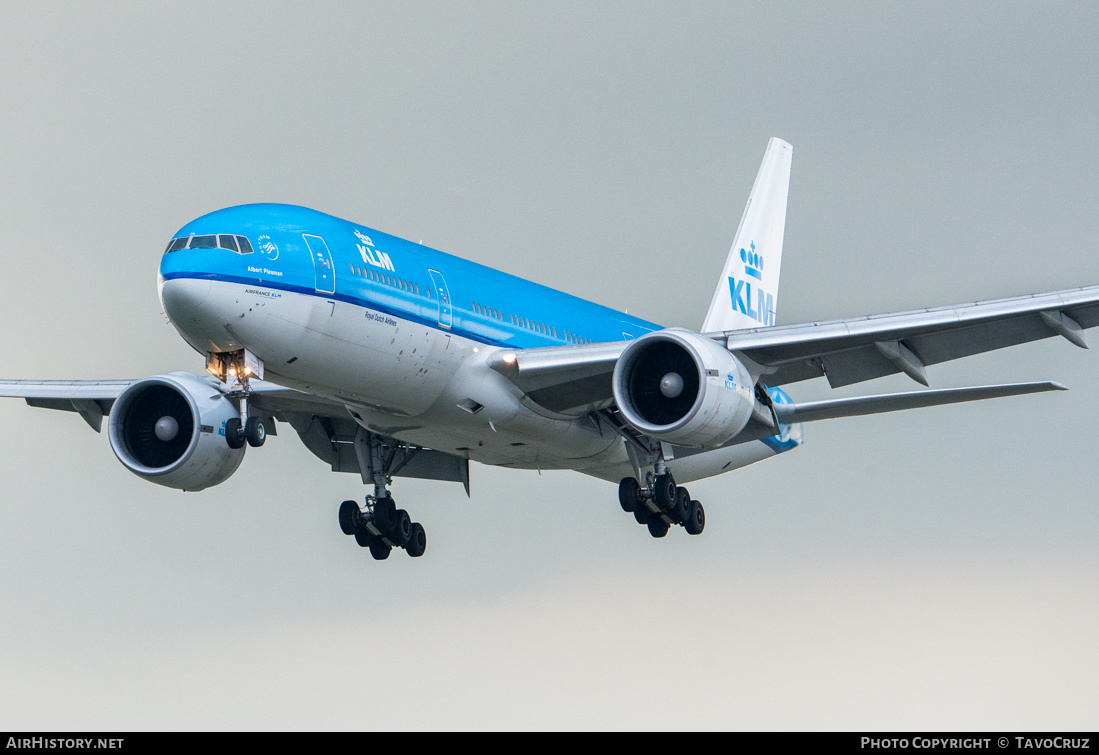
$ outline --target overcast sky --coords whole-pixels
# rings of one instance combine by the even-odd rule
[[[769,136],[795,146],[778,323],[903,310],[1099,283],[1098,9],[1093,3],[689,3],[0,3],[0,329],[2,378],[131,378],[204,366],[162,316],[154,283],[163,245],[188,220],[224,206],[261,201],[300,203],[670,325],[699,328]],[[1098,355],[1055,339],[929,369],[933,388],[1055,378],[1071,391],[807,425],[802,449],[690,487],[707,508],[706,533],[653,539],[618,508],[615,486],[571,473],[527,473],[474,466],[470,501],[457,485],[399,480],[394,495],[428,530],[427,556],[375,562],[336,526],[339,501],[366,494],[356,476],[331,474],[284,425],[226,484],[195,495],[168,490],[133,477],[77,416],[0,401],[0,729],[307,728],[1094,729],[1099,688],[1099,512]],[[789,388],[797,400],[917,388],[898,376],[833,392],[821,380]]]

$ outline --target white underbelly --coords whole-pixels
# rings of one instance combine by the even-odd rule
[[[420,415],[437,400],[463,361],[450,336],[436,329],[361,306],[323,297],[264,289],[257,286],[215,282],[209,295],[219,309],[236,313],[223,328],[231,339],[242,344],[264,361],[266,378],[341,401],[375,407],[396,415]]]

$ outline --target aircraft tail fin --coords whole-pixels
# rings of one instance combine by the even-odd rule
[[[792,145],[776,137],[770,139],[719,282],[712,299],[701,332],[716,332],[774,325],[792,158]]]

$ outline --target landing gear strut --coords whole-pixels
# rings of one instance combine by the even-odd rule
[[[363,506],[352,500],[345,501],[340,505],[338,519],[341,530],[345,535],[353,535],[360,546],[368,548],[375,561],[387,559],[393,548],[403,548],[410,557],[421,557],[426,550],[427,543],[425,530],[421,524],[413,521],[406,510],[397,508],[388,489],[394,473],[416,453],[415,449],[406,448],[359,428],[354,441],[355,449],[364,483],[374,483],[374,495],[367,495]],[[399,455],[405,460],[395,463]]]

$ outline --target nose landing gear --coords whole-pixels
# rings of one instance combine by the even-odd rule
[[[253,376],[262,380],[263,370],[263,362],[249,351],[243,350],[234,352],[207,354],[207,370],[227,385],[226,396],[238,400],[240,417],[229,419],[225,425],[225,436],[227,444],[230,448],[236,450],[244,447],[245,443],[253,447],[261,447],[266,440],[267,428],[262,417],[249,415],[249,399],[251,392],[250,380]]]
[[[251,447],[259,447],[263,445],[266,439],[266,429],[262,417],[250,416],[244,420],[236,418],[229,419],[226,423],[225,430],[226,441],[228,446],[233,449],[243,448],[246,442]],[[247,412],[247,397],[241,397],[240,402],[242,414]]]

